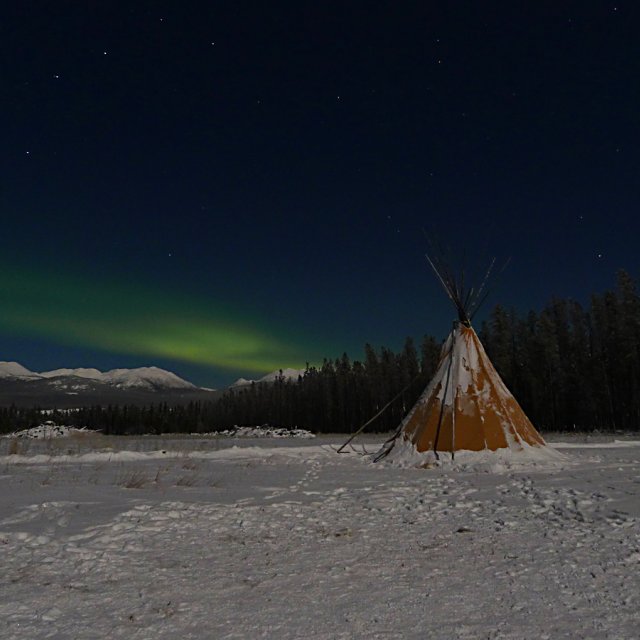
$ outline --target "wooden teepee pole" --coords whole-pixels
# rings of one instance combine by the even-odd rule
[[[439,459],[439,455],[437,451],[437,447],[439,439],[443,418],[447,392],[449,387],[453,358],[456,336],[456,324],[454,321],[454,328],[452,332],[452,342],[449,354],[449,361],[443,393],[442,401],[440,407],[438,422],[434,440],[433,451],[437,461]]]
[[[341,453],[346,446],[347,446],[374,421],[399,397],[406,391],[419,379],[420,375],[418,375],[383,407],[382,409],[366,422],[353,434],[349,438],[337,451],[337,453]]]

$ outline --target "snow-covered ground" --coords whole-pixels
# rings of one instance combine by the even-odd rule
[[[468,464],[423,470],[371,463],[355,453],[337,455],[330,445],[342,444],[339,437],[310,440],[245,440],[194,438],[112,438],[86,433],[67,438],[36,440],[0,439],[0,635],[3,639],[70,638],[193,638],[442,639],[639,638],[640,621],[640,448],[637,441],[601,442],[579,438],[555,445],[567,458],[546,466],[499,465],[499,474]]]

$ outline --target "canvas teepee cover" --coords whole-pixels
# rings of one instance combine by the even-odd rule
[[[440,363],[433,379],[404,420],[400,428],[402,437],[412,443],[418,452],[470,450],[475,451],[508,448],[522,449],[523,445],[544,446],[545,442],[533,426],[494,368],[473,328],[468,323],[456,322],[443,348]]]
[[[458,317],[444,346],[435,376],[401,424],[393,437],[385,443],[374,460],[379,460],[389,455],[399,438],[417,453],[433,452],[438,458],[438,452],[475,451],[522,450],[528,447],[546,448],[546,444],[529,420],[494,368],[471,324],[471,319],[486,297],[484,289],[493,268],[492,262],[480,287],[465,292],[463,276],[458,281],[442,261],[433,261],[427,256],[429,262],[456,309]]]

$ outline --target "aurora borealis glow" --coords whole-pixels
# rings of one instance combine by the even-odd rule
[[[284,367],[304,367],[309,351],[289,335],[288,339],[257,325],[253,325],[244,318],[234,318],[232,311],[196,298],[154,289],[114,282],[103,282],[67,275],[61,277],[27,270],[17,271],[5,267],[0,274],[0,296],[11,301],[0,317],[0,331],[10,334],[27,335],[50,339],[74,346],[83,346],[117,353],[140,355],[225,369],[262,373]]]
[[[253,377],[284,367],[298,367],[347,354],[362,359],[364,343],[399,349],[406,336],[446,335],[452,311],[426,265],[424,230],[438,237],[473,279],[491,256],[512,260],[487,306],[498,303],[524,311],[542,308],[553,295],[587,301],[590,294],[609,288],[619,267],[638,277],[640,134],[640,48],[638,7],[632,3],[436,3],[333,2],[218,3],[139,0],[128,3],[5,3],[0,24],[0,57],[7,61],[2,76],[0,170],[0,360],[16,360],[33,370],[83,366],[105,368],[158,365],[207,387],[222,387],[238,376]]]

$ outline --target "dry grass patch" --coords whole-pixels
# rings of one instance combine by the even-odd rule
[[[149,476],[144,472],[140,470],[136,470],[119,475],[116,481],[116,485],[129,489],[135,489],[143,487],[150,482]]]
[[[7,451],[8,455],[17,455],[19,454],[21,449],[19,441],[17,438],[12,438],[9,442]]]
[[[58,453],[65,453],[69,455],[98,451],[113,450],[112,441],[101,433],[95,431],[85,430],[79,430],[75,431],[71,431],[67,436],[59,438],[50,438],[46,440],[46,444],[47,448],[51,454]]]
[[[197,474],[190,474],[179,477],[176,481],[176,486],[189,487],[195,486],[198,483],[199,477]]]

